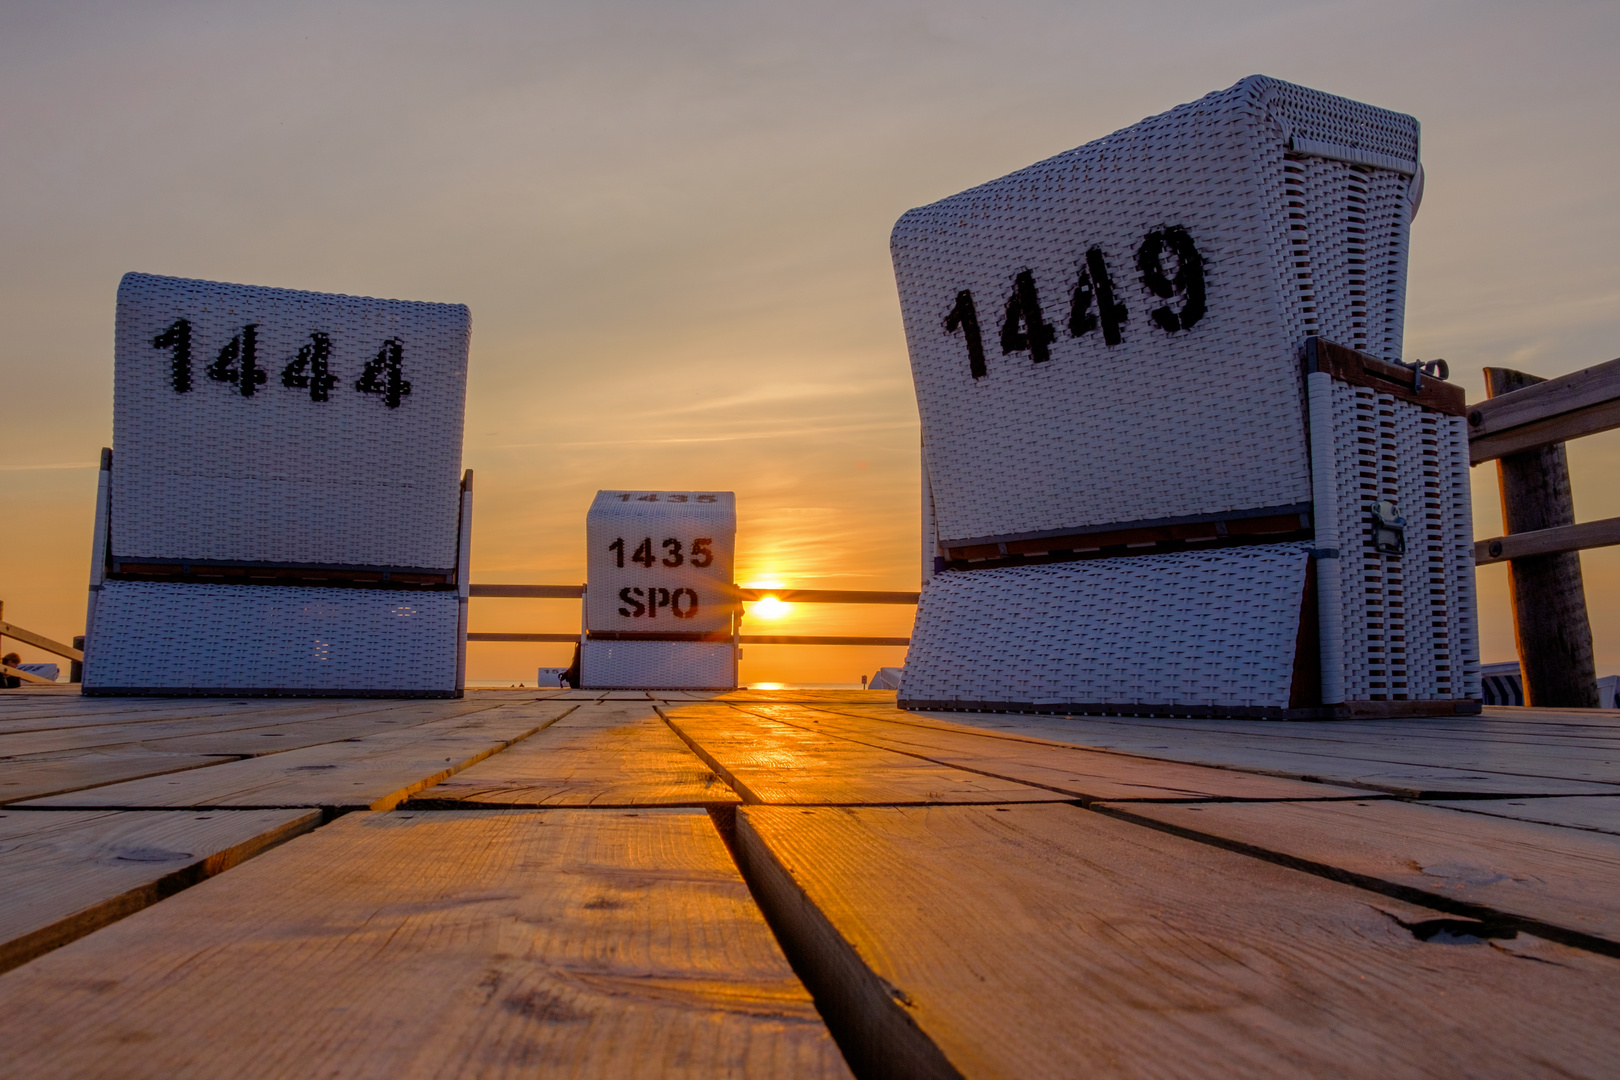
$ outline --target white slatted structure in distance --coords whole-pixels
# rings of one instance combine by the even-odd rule
[[[583,607],[585,628],[581,654],[581,681],[585,688],[731,689],[737,685],[737,623],[741,611],[734,584],[736,517],[735,494],[724,491],[599,490],[587,515],[587,583]]]

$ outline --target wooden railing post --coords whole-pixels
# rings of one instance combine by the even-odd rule
[[[1514,558],[1509,561],[1510,588],[1515,634],[1527,706],[1596,708],[1599,704],[1592,639],[1587,612],[1579,553],[1574,551]],[[1564,443],[1557,443],[1497,458],[1504,530],[1506,535],[1574,525],[1574,508]],[[1488,397],[1495,398],[1546,380],[1506,368],[1484,368]]]

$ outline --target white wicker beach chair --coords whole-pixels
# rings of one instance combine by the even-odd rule
[[[733,492],[599,490],[587,515],[587,576],[581,654],[581,681],[584,688],[732,689],[737,685],[739,607],[733,582],[736,522],[735,496]]]
[[[460,471],[470,320],[466,306],[381,300],[128,274],[118,292],[113,450],[103,454],[83,687],[86,694],[327,695],[452,697],[462,695],[472,477]]]
[[[1061,155],[902,216],[892,235],[893,253],[923,431],[925,584],[899,698],[910,707],[1219,715],[1289,716],[1477,711],[1479,690],[1466,432],[1461,391],[1401,362],[1408,229],[1422,189],[1415,119],[1259,75]]]

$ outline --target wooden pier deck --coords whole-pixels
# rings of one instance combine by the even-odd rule
[[[1620,712],[1490,708],[1479,718],[1298,723],[901,713],[887,692],[744,691],[727,694],[474,690],[463,701],[106,699],[46,688],[0,692],[0,1057],[6,1077],[1265,1077],[1615,1077],[1620,1061]]]

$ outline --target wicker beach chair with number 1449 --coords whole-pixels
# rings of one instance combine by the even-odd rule
[[[893,253],[923,431],[925,585],[898,698],[904,707],[1052,712],[1287,717],[1477,712],[1480,702],[1464,397],[1438,370],[1401,362],[1408,231],[1421,195],[1418,123],[1411,117],[1258,75],[1051,159],[904,215],[893,231]]]

